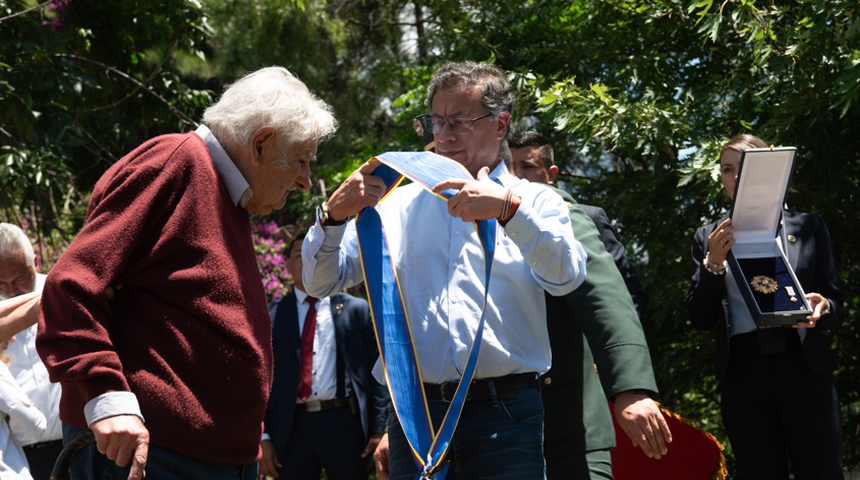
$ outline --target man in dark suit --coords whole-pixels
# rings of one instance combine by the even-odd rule
[[[615,434],[606,399],[614,400],[616,420],[632,441],[650,457],[659,458],[667,453],[666,443],[671,442],[671,433],[659,409],[650,397],[657,393],[649,352],[638,313],[644,318],[647,298],[602,209],[578,205],[567,192],[555,189],[569,204],[571,221],[576,237],[588,254],[586,282],[575,291],[563,297],[546,296],[548,325],[553,355],[552,369],[542,377],[542,394],[545,410],[545,452],[548,480],[565,478],[612,479],[610,448],[615,445]],[[553,149],[545,138],[534,132],[514,133],[509,141],[515,174],[530,181],[553,185],[559,169],[553,164]],[[620,289],[622,274],[629,291]]]
[[[274,382],[265,418],[265,433],[261,444],[263,456],[260,462],[260,473],[268,476],[300,480],[318,480],[323,468],[329,480],[349,480],[366,479],[372,466],[371,456],[383,433],[390,403],[387,389],[372,377],[371,371],[379,355],[367,301],[345,294],[338,294],[324,299],[313,299],[304,292],[301,275],[302,264],[301,251],[304,235],[300,235],[290,245],[289,270],[294,280],[294,290],[288,295],[271,303],[269,307],[273,322]],[[306,368],[309,382],[305,392],[302,385],[302,344],[313,346],[312,359]],[[315,324],[304,322],[315,312]],[[308,337],[312,327],[315,336]]]

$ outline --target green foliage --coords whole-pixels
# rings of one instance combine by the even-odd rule
[[[36,5],[23,1],[0,2],[0,59],[0,103],[4,107],[0,124],[0,205],[5,219],[20,220],[26,216],[39,218],[37,235],[48,242],[58,231],[59,238],[70,239],[81,225],[84,202],[96,179],[114,162],[139,143],[156,134],[188,128],[196,112],[212,98],[206,90],[198,90],[169,69],[175,52],[193,53],[206,31],[201,9],[191,1],[103,2],[84,0],[57,0]],[[61,251],[62,244],[52,246]]]
[[[36,4],[34,0],[0,1],[0,103],[0,217],[29,224],[32,233],[61,247],[80,227],[87,193],[106,168],[141,141],[160,133],[187,130],[223,86],[247,71],[275,63],[289,68],[335,108],[341,124],[338,136],[320,148],[320,161],[311,168],[317,181],[309,192],[293,192],[286,210],[254,222],[299,230],[310,224],[314,207],[366,159],[381,152],[422,148],[410,125],[415,115],[426,112],[425,89],[432,72],[445,60],[491,61],[508,70],[519,93],[514,119],[516,129],[537,129],[553,141],[565,186],[582,202],[602,205],[611,216],[651,298],[646,330],[664,404],[709,430],[728,447],[719,418],[717,382],[709,372],[714,342],[711,334],[694,331],[687,320],[684,303],[689,275],[689,246],[694,229],[719,217],[728,205],[715,175],[719,145],[734,133],[751,132],[777,145],[795,145],[799,153],[788,200],[790,208],[822,214],[829,225],[846,293],[846,325],[833,337],[840,368],[835,376],[845,412],[845,465],[860,465],[860,327],[856,322],[860,300],[860,212],[860,137],[854,132],[860,121],[860,4],[855,0],[756,1],[648,0],[485,2],[481,0],[369,0],[346,2],[315,0],[157,0],[152,2],[57,0],[16,16]],[[275,255],[280,245],[258,245],[259,253]]]
[[[582,202],[602,205],[613,218],[651,298],[647,331],[663,401],[671,408],[709,427],[726,443],[719,422],[715,379],[709,375],[713,336],[693,331],[686,318],[684,303],[687,286],[690,240],[696,227],[718,218],[728,205],[714,174],[719,145],[734,133],[751,132],[775,144],[798,146],[799,154],[788,200],[791,208],[822,214],[830,227],[846,292],[846,325],[833,340],[842,366],[837,374],[837,386],[844,401],[846,417],[846,466],[860,462],[858,443],[857,345],[858,254],[858,183],[860,179],[860,142],[854,130],[858,123],[860,6],[856,1],[732,2],[661,0],[646,2],[611,0],[599,2],[431,2],[424,17],[439,50],[435,64],[446,59],[493,60],[508,71],[521,94],[515,117],[516,128],[538,129],[553,142],[566,185]]]

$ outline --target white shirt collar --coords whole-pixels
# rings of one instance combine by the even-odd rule
[[[233,203],[244,208],[253,195],[253,192],[249,184],[236,166],[220,143],[208,127],[202,124],[194,131],[204,140],[208,148],[215,167],[224,184],[227,189]]]

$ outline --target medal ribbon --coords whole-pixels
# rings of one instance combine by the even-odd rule
[[[454,395],[438,431],[434,429],[424,388],[415,344],[395,268],[392,262],[380,216],[375,209],[365,208],[355,219],[362,268],[383,368],[393,404],[414,458],[420,469],[415,479],[428,478],[444,480],[447,470],[445,457],[464,405],[469,385],[474,377],[485,321],[488,289],[495,247],[496,223],[494,219],[474,222],[485,254],[485,281],[482,313],[468,359]],[[432,152],[389,152],[375,157],[381,164],[372,174],[384,179],[387,189],[380,203],[407,177],[429,191],[441,181],[453,178],[474,179],[462,165]],[[446,201],[458,191],[450,189],[434,195]]]

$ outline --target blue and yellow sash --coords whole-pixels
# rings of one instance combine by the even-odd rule
[[[447,471],[446,454],[458,422],[476,366],[485,322],[484,317],[495,246],[496,223],[494,219],[474,222],[485,254],[485,279],[484,304],[474,343],[457,389],[438,432],[434,429],[425,393],[415,345],[396,272],[385,237],[385,228],[376,209],[366,208],[355,218],[361,262],[382,363],[394,407],[419,470],[415,478],[432,478],[443,480]],[[381,203],[406,177],[420,184],[429,191],[443,180],[454,178],[474,179],[460,163],[430,152],[389,152],[375,157],[382,164],[372,173],[383,179],[387,187]],[[446,201],[458,191],[446,190],[435,196]]]

